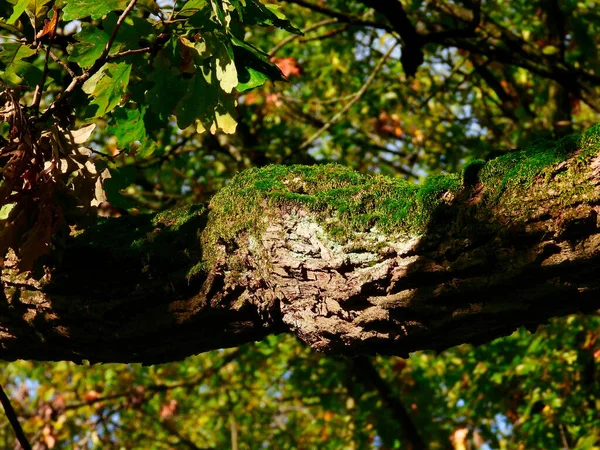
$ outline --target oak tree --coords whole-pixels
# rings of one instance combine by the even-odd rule
[[[282,4],[255,0],[166,1],[10,0],[0,5],[0,159],[0,248],[3,258],[0,310],[1,360],[61,361],[49,373],[37,362],[7,364],[5,379],[29,437],[40,448],[94,447],[295,448],[436,448],[472,445],[596,448],[598,375],[594,368],[600,356],[596,316],[571,316],[531,335],[524,331],[479,348],[457,344],[483,344],[524,326],[531,331],[552,317],[598,310],[600,129],[594,126],[598,109],[598,18],[592,2],[503,2],[289,1]],[[167,363],[211,350],[234,348],[154,366],[104,365],[90,370],[89,363]],[[205,396],[210,408],[194,415]]]

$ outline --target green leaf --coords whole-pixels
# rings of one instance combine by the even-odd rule
[[[47,17],[48,11],[48,5],[51,0],[30,0],[29,4],[25,9],[31,19],[33,17],[39,20]]]
[[[214,49],[213,61],[215,68],[216,77],[219,82],[222,89],[227,93],[231,93],[238,84],[238,76],[236,66],[233,59],[234,57],[233,51],[229,43],[222,40],[216,40],[217,44]]]
[[[18,36],[23,36],[23,34],[21,30],[14,26],[10,25],[6,22],[0,21],[0,28],[3,28],[14,34]]]
[[[10,24],[14,24],[33,0],[19,0],[15,6],[12,14],[6,23]]]
[[[4,220],[7,219],[11,211],[15,205],[15,203],[4,204],[0,209],[0,220]]]
[[[181,63],[181,57],[179,52],[174,50],[177,44],[173,44],[173,40],[158,53],[154,60],[153,67],[154,70],[148,75],[148,79],[153,82],[153,86],[147,91],[146,96],[147,102],[150,106],[151,110],[163,120],[167,120],[174,110],[178,102],[185,93],[185,89],[186,83],[182,83],[182,72],[177,68]]]
[[[0,51],[0,79],[12,86],[20,85],[23,78],[29,78],[28,75],[34,77],[34,80],[29,79],[30,82],[35,80],[34,74],[41,71],[28,62],[23,60],[35,55],[35,50],[24,44],[12,42],[2,44],[2,51]]]
[[[244,78],[240,77],[240,81],[237,86],[237,92],[244,92],[263,85],[269,78],[264,74],[250,67],[244,67]]]
[[[546,55],[551,55],[556,54],[559,50],[559,48],[555,46],[549,45],[550,46],[546,46],[542,49],[542,53]]]
[[[136,206],[136,202],[135,202],[121,194],[121,190],[125,189],[133,183],[138,173],[137,169],[133,167],[120,167],[118,168],[110,168],[111,178],[106,179],[103,186],[108,200],[113,206],[123,208],[130,208]]]
[[[211,86],[203,72],[199,69],[186,86],[185,94],[181,99],[178,105],[175,113],[177,117],[177,124],[181,129],[185,129],[201,117],[206,121],[209,117],[210,109],[214,108],[215,94],[213,85]]]
[[[156,14],[160,11],[160,7],[156,2],[155,0],[139,0],[136,5],[140,7],[143,11],[144,10],[148,11],[154,14]]]
[[[207,0],[190,0],[184,4],[181,9],[177,14],[183,16],[188,16],[197,12],[201,10],[207,6]]]
[[[267,54],[249,44],[231,36],[235,58],[235,62],[238,73],[238,80],[237,91],[243,92],[262,85],[268,80],[273,81],[283,81],[284,78],[280,70],[275,64],[271,62]]]
[[[118,19],[118,15],[110,13],[102,22],[102,30],[90,24],[83,24],[81,31],[73,37],[78,41],[68,47],[69,53],[68,60],[77,63],[83,68],[90,68],[102,53],[116,25]],[[137,48],[138,42],[152,33],[152,25],[143,19],[133,17],[131,19],[133,23],[123,22],[109,53],[113,55],[129,48]]]
[[[124,10],[128,3],[128,0],[65,0],[63,12],[63,20],[74,20],[84,18],[89,16],[93,19],[100,19],[111,11]]]
[[[138,144],[137,151],[137,156],[143,158],[151,155],[156,148],[155,142],[149,137],[144,119],[147,110],[147,106],[142,106],[138,109],[132,109],[118,108],[113,112],[111,123],[106,132],[115,136],[119,147],[126,150],[130,150],[134,144]]]
[[[101,30],[94,26],[89,24],[83,24],[81,31],[73,37],[79,42],[69,47],[69,56],[67,60],[78,63],[81,68],[90,68],[100,56],[109,40],[110,36],[103,30]]]
[[[235,133],[237,126],[237,122],[236,118],[237,114],[235,110],[235,101],[232,96],[222,99],[225,100],[222,104],[217,107],[215,112],[216,126],[217,128],[227,134],[231,134]],[[214,128],[214,124],[210,131],[215,133]]]
[[[90,78],[83,86],[84,91],[94,98],[90,104],[93,114],[91,117],[101,117],[116,107],[121,101],[124,95],[128,85],[132,66],[127,63],[109,63],[99,72],[101,75],[96,79]]]
[[[274,26],[283,29],[292,33],[302,35],[302,32],[297,28],[292,25],[290,21],[286,19],[284,15],[278,11],[276,7],[272,5],[266,6],[257,0],[246,0],[246,6],[242,9],[245,25],[250,26],[256,25],[267,26]]]

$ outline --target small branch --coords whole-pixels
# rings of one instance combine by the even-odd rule
[[[156,384],[144,387],[145,391],[154,394],[169,391],[180,388],[188,389],[197,386],[206,381],[206,379],[218,373],[223,368],[240,356],[240,349],[236,349],[223,357],[219,365],[213,366],[209,368],[192,379],[187,379],[171,384]],[[128,390],[116,393],[107,395],[89,400],[66,405],[61,411],[73,410],[103,402],[120,399],[129,396],[134,392],[132,388]]]
[[[230,415],[230,425],[231,445],[231,449],[234,450],[238,450],[238,433],[237,424],[235,418],[235,417],[232,412]]]
[[[335,19],[325,19],[301,30],[303,35],[321,27],[339,23],[339,20]],[[269,53],[269,55],[273,56],[282,48],[288,44],[301,37],[301,35],[292,34],[286,38],[281,41],[273,47]]]
[[[455,39],[477,37],[476,29],[480,26],[482,20],[481,15],[481,0],[474,0],[473,4],[473,8],[471,12],[472,17],[466,28],[453,29],[430,33],[425,39],[438,39],[451,38]],[[465,14],[468,15],[468,12],[463,12],[463,17],[457,18],[463,21]]]
[[[385,16],[395,30],[401,37],[403,44],[402,54],[400,59],[405,72],[407,76],[413,76],[416,72],[418,68],[424,61],[424,57],[422,48],[424,43],[422,37],[417,31],[414,25],[410,20],[407,15],[402,4],[399,0],[359,0],[365,5]]]
[[[303,0],[285,0],[289,3],[296,4],[300,6],[322,14],[331,17],[335,18],[341,21],[346,21],[351,20],[351,16],[342,12],[338,11],[310,2]]]
[[[48,43],[46,50],[44,66],[42,75],[40,81],[36,87],[34,93],[32,104],[32,106],[36,115],[39,113],[39,109],[44,85],[47,77],[48,70],[48,66],[50,55],[51,39]]]
[[[142,410],[142,414],[152,420],[159,425],[166,431],[173,436],[178,439],[178,443],[187,448],[191,450],[216,450],[211,447],[200,447],[195,444],[191,439],[180,432],[175,421],[166,419],[167,420],[160,419],[155,417],[151,415],[146,411]],[[205,439],[207,438],[203,436]]]
[[[329,39],[349,29],[352,25],[351,23],[347,23],[345,24],[344,24],[340,27],[330,31],[324,34],[320,35],[310,38],[306,38],[301,41],[304,43],[315,41]]]
[[[565,428],[563,424],[559,424],[559,428],[562,442],[563,446],[563,450],[570,450],[570,448],[565,430]]]
[[[364,383],[372,385],[378,392],[383,403],[387,405],[402,430],[407,442],[404,443],[409,450],[422,450],[428,448],[420,435],[409,412],[402,402],[391,390],[387,383],[381,376],[369,358],[365,356],[354,357],[354,372],[359,380]]]
[[[149,46],[147,47],[140,48],[138,49],[134,49],[123,51],[107,57],[107,61],[111,61],[120,58],[128,56],[135,54],[146,53],[150,52],[153,48]]]
[[[77,75],[72,71],[64,61],[63,61],[51,51],[49,53],[51,58],[58,64],[73,78]]]
[[[4,409],[6,415],[15,433],[17,439],[23,449],[24,450],[31,450],[31,446],[28,441],[18,420],[18,418],[7,395],[6,394],[1,385],[0,386],[0,402]]]
[[[76,88],[80,86],[92,76],[100,70],[107,60],[110,51],[120,28],[125,19],[137,3],[137,0],[131,0],[117,21],[114,29],[102,53],[92,66],[92,67],[81,75],[74,78],[69,85],[55,100],[42,115],[41,119],[45,119],[52,111],[65,102],[68,97]]]
[[[295,4],[321,14],[338,19],[339,22],[347,23],[351,23],[354,25],[371,27],[385,30],[389,32],[394,32],[393,28],[385,24],[375,21],[364,20],[359,17],[350,14],[335,10],[310,2],[303,0],[284,0],[288,3]]]
[[[299,150],[303,150],[313,143],[320,135],[326,131],[342,117],[364,94],[372,83],[385,62],[399,43],[397,41],[379,60],[370,76],[360,89],[348,103],[325,124],[299,146]]]

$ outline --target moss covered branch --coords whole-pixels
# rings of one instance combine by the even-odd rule
[[[275,166],[243,172],[205,207],[197,205],[152,216],[109,219],[71,238],[66,250],[54,256],[45,275],[37,280],[28,273],[19,273],[10,260],[4,267],[4,297],[0,303],[0,359],[55,359],[152,363],[177,359],[211,349],[238,345],[274,333],[291,332],[318,350],[348,354],[377,352],[403,355],[418,349],[441,349],[464,342],[483,342],[508,333],[520,326],[534,327],[550,317],[600,308],[600,236],[597,217],[600,206],[600,126],[583,134],[545,143],[486,162],[474,161],[459,175],[434,176],[419,186],[388,177],[363,175],[339,166]]]

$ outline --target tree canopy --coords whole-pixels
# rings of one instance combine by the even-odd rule
[[[0,314],[0,358],[77,361],[4,363],[0,377],[33,448],[433,448],[600,448],[600,342],[597,295],[599,146],[600,69],[598,56],[600,17],[594,0],[479,1],[289,0],[280,2],[253,0],[9,0],[0,4],[0,243],[4,289]],[[5,448],[16,446],[12,428],[0,426],[0,441]],[[476,347],[460,342],[481,343],[510,332],[519,324],[530,328]],[[591,314],[554,319],[536,330],[537,323],[580,309]],[[124,361],[130,364],[92,364],[97,361]]]

